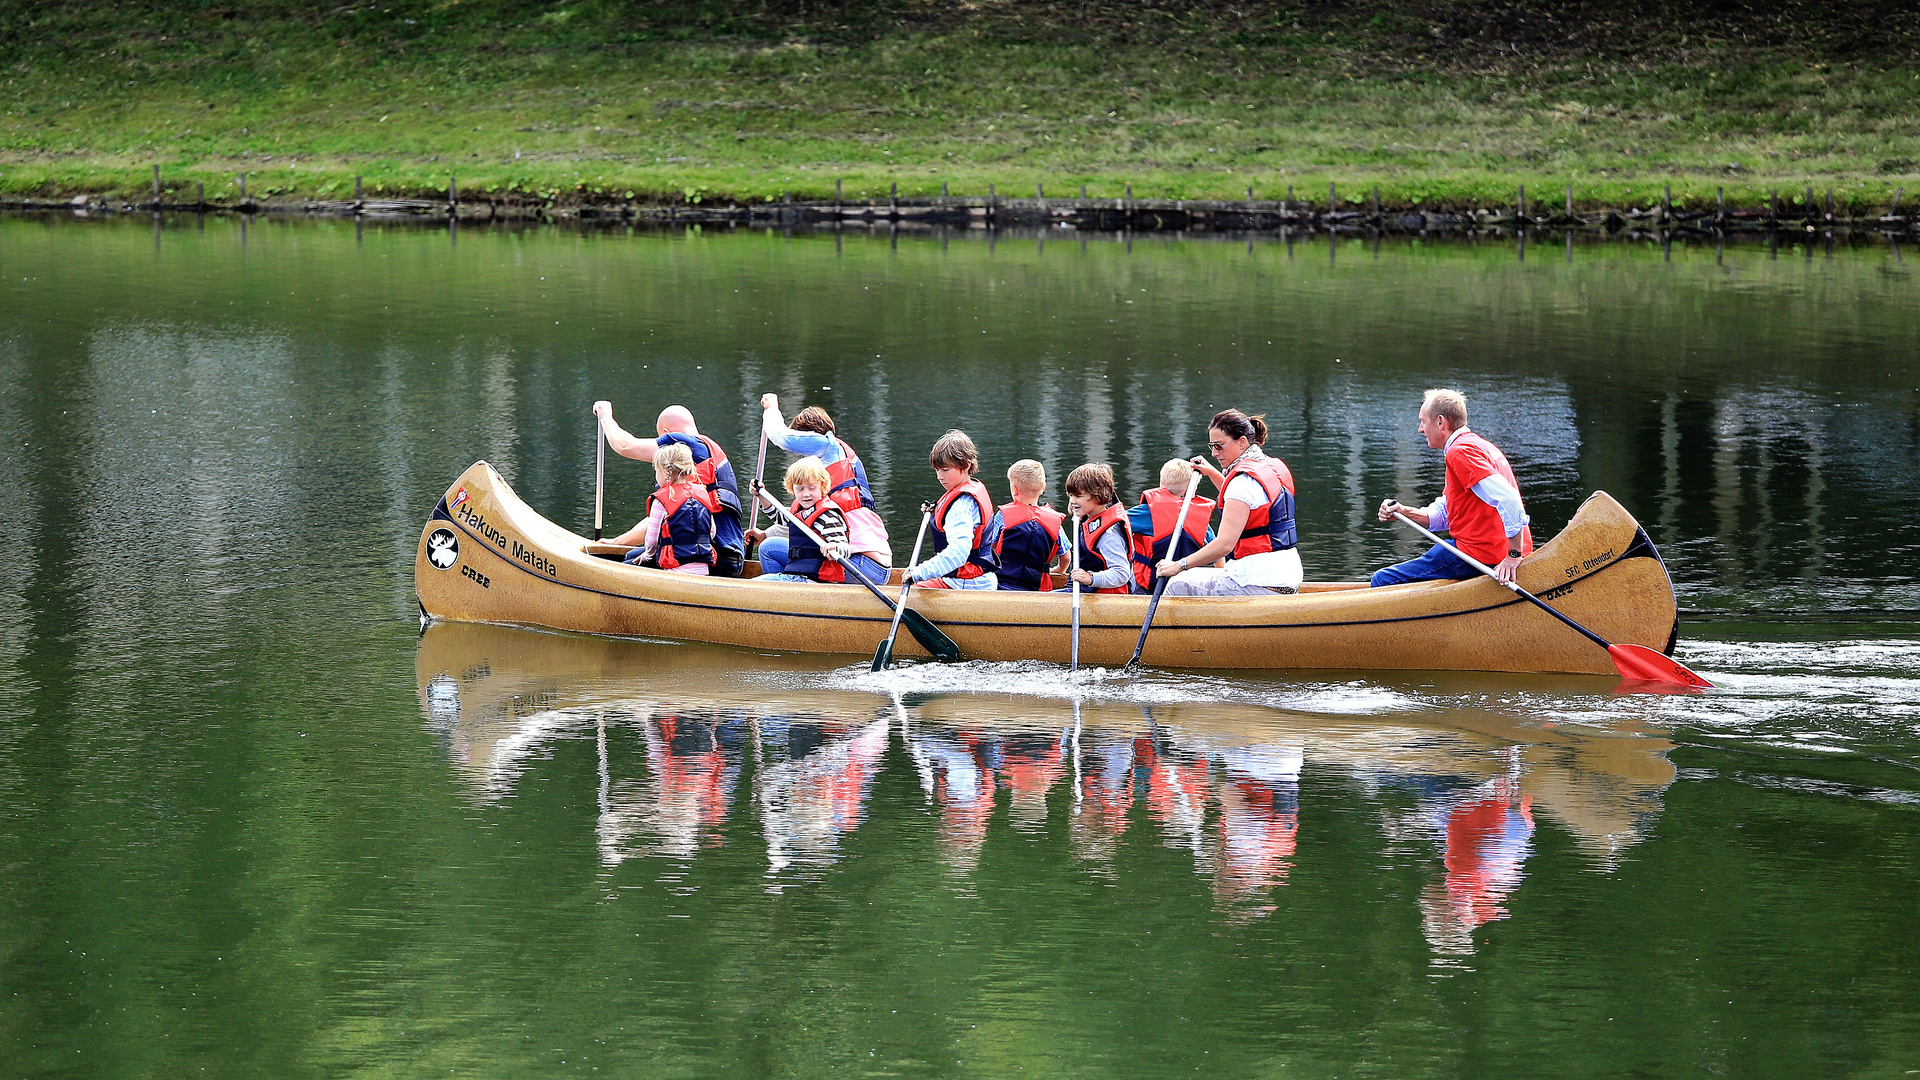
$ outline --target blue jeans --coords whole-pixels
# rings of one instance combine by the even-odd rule
[[[782,572],[787,561],[788,541],[784,536],[769,536],[762,541],[758,550],[758,557],[763,575]]]
[[[887,583],[889,571],[875,560],[865,554],[853,553],[845,566],[846,584],[859,584],[855,579],[856,573],[864,575],[869,582],[877,586],[883,586]],[[764,573],[754,580],[800,583],[816,580],[802,575],[778,572],[771,574]],[[782,564],[784,567],[785,544],[783,540],[782,545]]]
[[[1459,557],[1450,545],[1440,544],[1417,558],[1376,571],[1371,578],[1372,588],[1417,581],[1434,580],[1460,580],[1479,576],[1479,572]]]

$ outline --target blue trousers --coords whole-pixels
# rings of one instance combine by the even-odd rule
[[[1480,573],[1459,557],[1450,545],[1440,544],[1417,558],[1376,571],[1371,578],[1372,588],[1425,580],[1458,580],[1476,577]]]
[[[890,571],[866,554],[855,553],[850,556],[845,569],[848,584],[859,584],[853,579],[856,573],[862,574],[868,581],[877,586],[885,586]],[[792,582],[796,583],[816,580],[797,574],[776,572],[772,574],[765,573],[753,580]],[[783,540],[782,545],[782,564],[784,567],[785,544]]]
[[[763,574],[782,573],[787,560],[788,540],[783,536],[770,536],[762,541],[758,550],[758,556]]]

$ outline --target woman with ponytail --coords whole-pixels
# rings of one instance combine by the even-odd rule
[[[1296,593],[1304,575],[1298,555],[1293,476],[1283,461],[1265,454],[1262,447],[1268,433],[1264,418],[1229,409],[1214,415],[1208,429],[1209,448],[1225,473],[1197,455],[1191,464],[1209,478],[1221,495],[1221,525],[1215,538],[1192,555],[1160,561],[1156,572],[1167,581],[1166,595],[1230,597]],[[1227,555],[1221,567],[1207,565]]]

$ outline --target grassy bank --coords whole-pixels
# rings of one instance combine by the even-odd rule
[[[1896,186],[1920,187],[1920,18],[1903,4],[1834,6],[1796,0],[1764,8],[1478,2],[1195,5],[869,2],[834,4],[519,2],[515,0],[370,0],[324,10],[285,4],[85,2],[57,5],[0,0],[0,193],[144,195],[156,163],[170,191],[232,201],[242,171],[255,197],[348,197],[359,174],[371,195],[444,193],[451,174],[466,193],[523,199],[632,197],[692,201],[831,197],[838,178],[849,196],[985,192],[1078,193],[1196,198],[1281,197],[1287,189],[1323,205],[1329,180],[1356,200],[1377,183],[1391,204],[1424,205],[1506,201],[1518,182],[1554,200],[1569,182],[1584,205],[1649,205],[1668,182],[1682,203],[1710,200],[1719,185],[1744,204],[1831,186],[1844,207],[1884,207]]]

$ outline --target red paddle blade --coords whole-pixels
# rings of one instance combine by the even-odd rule
[[[1608,647],[1617,669],[1622,677],[1626,679],[1677,685],[1697,689],[1711,688],[1712,684],[1668,656],[1643,646],[1628,644],[1615,644]]]

